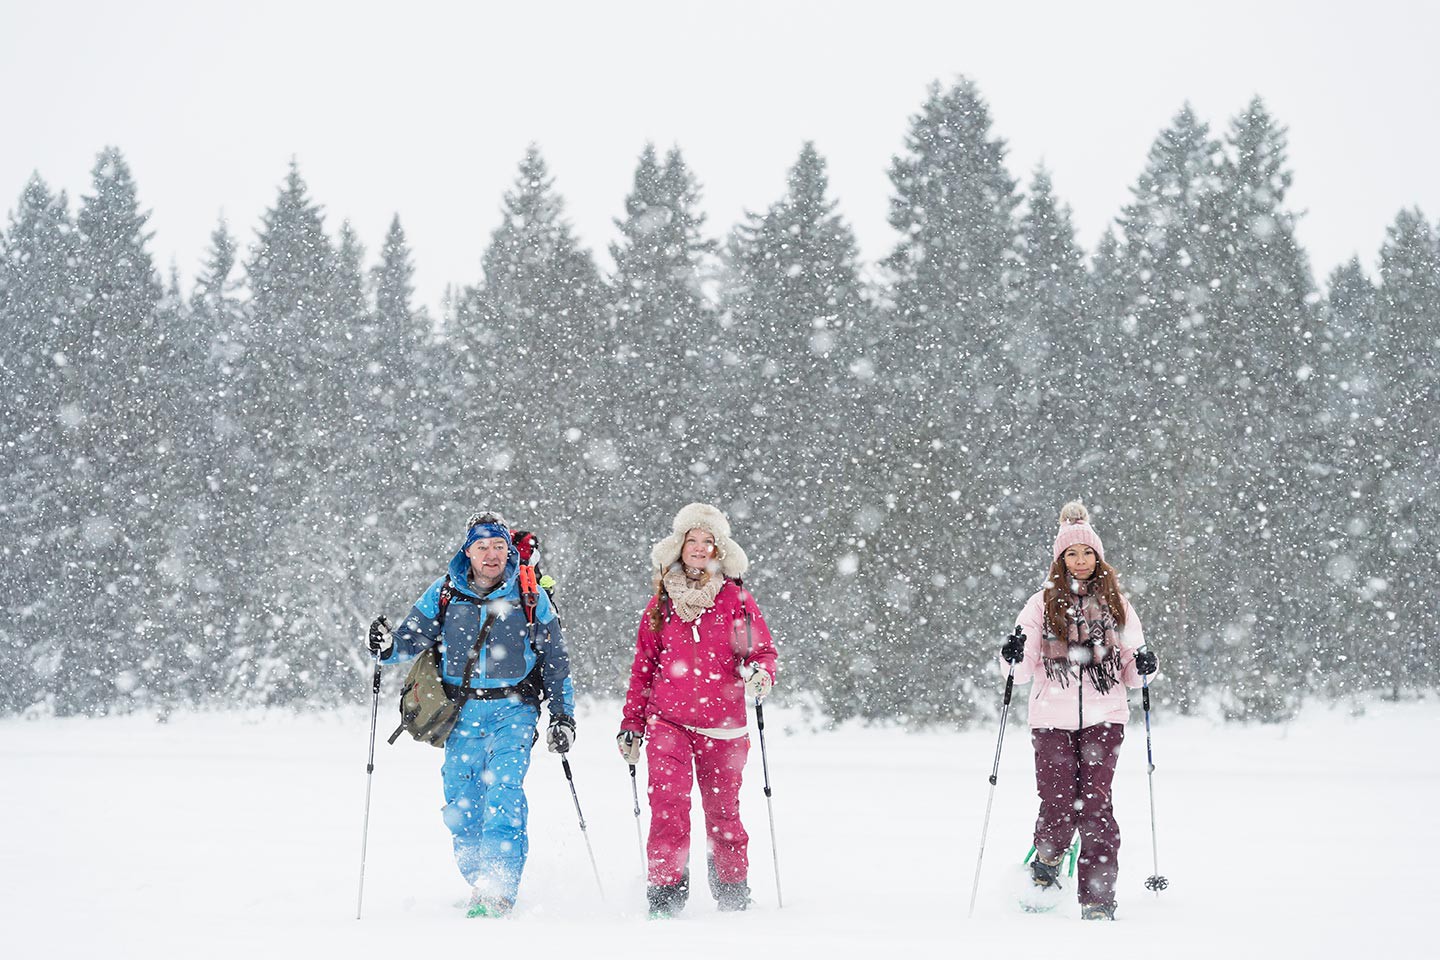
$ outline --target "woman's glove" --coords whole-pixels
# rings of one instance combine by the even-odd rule
[[[1006,662],[1013,665],[1020,662],[1024,657],[1025,636],[1018,626],[1014,635],[1008,637],[1002,647],[1001,656]]]
[[[753,666],[752,671],[745,681],[745,685],[748,696],[757,701],[763,700],[773,686],[773,681],[767,671],[761,668]]]
[[[391,629],[386,617],[382,615],[374,620],[370,626],[368,637],[368,647],[371,655],[379,659],[385,659],[389,655],[394,643]]]
[[[1158,668],[1158,656],[1152,652],[1147,650],[1138,650],[1134,656],[1134,662],[1138,673],[1142,676],[1148,676],[1155,673]]]
[[[621,731],[616,739],[621,755],[630,766],[638,763],[642,750],[643,734],[632,731]]]
[[[567,753],[576,739],[576,726],[572,716],[562,715],[552,715],[547,733],[547,746],[550,752],[561,754]]]

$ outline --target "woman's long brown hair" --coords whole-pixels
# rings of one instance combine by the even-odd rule
[[[1063,556],[1056,558],[1051,568],[1044,594],[1045,621],[1048,631],[1062,642],[1068,638],[1068,620],[1066,616],[1071,592],[1068,585],[1070,578]],[[1100,593],[1117,625],[1124,628],[1126,620],[1125,607],[1121,596],[1118,572],[1097,555],[1096,566],[1092,579],[1100,588]]]

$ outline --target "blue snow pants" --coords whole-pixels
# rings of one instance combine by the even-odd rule
[[[456,863],[465,880],[487,896],[515,899],[528,850],[527,820],[528,806],[523,788],[538,721],[538,708],[532,704],[505,700],[483,701],[467,701],[456,725],[446,743],[442,774],[445,801],[442,817],[452,834]]]

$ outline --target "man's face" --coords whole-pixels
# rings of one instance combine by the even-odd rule
[[[496,537],[478,540],[465,551],[476,577],[488,581],[498,580],[503,573],[508,553],[508,545],[504,539]]]

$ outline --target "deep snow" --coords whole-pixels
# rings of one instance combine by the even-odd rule
[[[274,713],[178,715],[162,725],[147,717],[0,722],[0,909],[6,956],[55,958],[520,956],[772,957],[975,956],[1333,956],[1430,944],[1431,864],[1440,839],[1440,751],[1433,749],[1440,703],[1369,703],[1364,710],[1313,707],[1285,726],[1240,726],[1157,716],[1155,743],[1160,869],[1172,886],[1158,897],[1142,889],[1152,867],[1142,725],[1137,709],[1117,771],[1116,806],[1123,836],[1117,924],[1081,923],[1072,898],[1051,916],[1025,915],[1014,908],[1014,890],[1035,810],[1027,730],[1013,724],[1007,733],[976,916],[966,920],[996,729],[957,733],[854,728],[809,733],[777,701],[766,713],[785,907],[777,911],[758,752],[753,752],[744,795],[758,908],[746,915],[719,915],[699,888],[685,916],[669,923],[645,920],[628,774],[612,743],[619,712],[613,704],[582,711],[572,766],[609,899],[601,903],[559,763],[540,746],[530,773],[532,848],[517,913],[505,921],[465,920],[459,906],[465,895],[440,818],[439,751],[410,742],[384,745],[394,713],[383,703],[371,815],[364,920],[355,920],[369,714],[356,710],[321,717]]]

